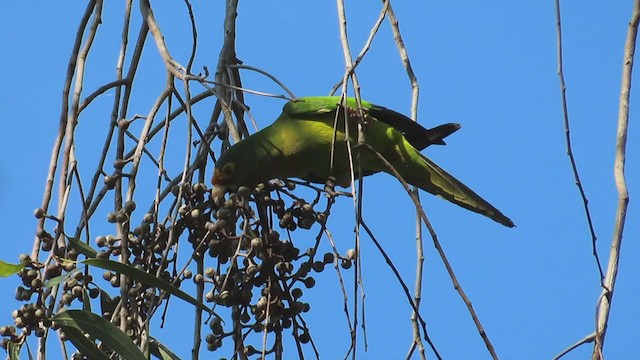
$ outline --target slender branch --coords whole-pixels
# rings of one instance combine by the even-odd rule
[[[632,80],[632,75],[638,27],[640,20],[640,0],[635,0],[629,25],[624,50],[624,57],[619,105],[617,137],[614,165],[614,175],[618,196],[618,203],[612,241],[610,248],[609,260],[602,293],[599,299],[596,314],[596,333],[594,349],[592,355],[593,360],[603,360],[602,354],[614,290],[617,277],[621,246],[629,199],[629,195],[625,178],[626,147],[629,117],[629,102]]]
[[[380,160],[393,176],[399,180],[412,200],[425,225],[429,231],[436,249],[437,250],[444,265],[456,290],[465,304],[480,335],[493,359],[498,359],[493,346],[488,337],[470,301],[459,282],[447,257],[438,239],[436,232],[428,219],[420,203],[413,193],[409,185],[387,159],[369,145],[365,143],[363,146]]]
[[[556,14],[556,27],[557,49],[557,72],[560,83],[563,118],[565,132],[566,152],[569,158],[575,182],[581,196],[588,225],[592,240],[592,251],[600,276],[600,283],[604,286],[602,282],[604,277],[603,271],[597,250],[596,245],[597,238],[591,216],[587,197],[580,178],[575,158],[573,154],[571,142],[569,117],[566,93],[566,88],[563,70],[563,50],[560,7],[560,0],[555,0]]]
[[[594,341],[595,337],[595,333],[592,333],[579,340],[570,346],[554,357],[552,360],[558,360],[573,350],[584,344],[590,343]]]
[[[421,324],[425,339],[438,359],[442,359],[434,344],[427,333],[426,322],[419,313],[418,302],[414,301],[412,298],[408,287],[402,278],[399,272],[388,255],[384,250],[381,245],[365,222],[363,220],[361,224],[385,260],[403,289],[406,297],[413,310],[413,313],[417,320]],[[423,349],[421,353],[425,352]]]

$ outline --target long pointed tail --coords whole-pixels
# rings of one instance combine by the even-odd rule
[[[417,179],[412,176],[405,178],[406,181],[430,193],[445,199],[464,208],[483,215],[495,221],[508,227],[515,227],[514,222],[496,208],[481,197],[468,187],[427,158],[420,154],[421,159],[427,169],[429,176],[428,178],[421,177]]]

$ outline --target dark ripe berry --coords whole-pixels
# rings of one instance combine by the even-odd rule
[[[61,298],[60,303],[64,305],[70,305],[74,298],[71,294],[67,293],[64,293]]]
[[[106,237],[101,235],[101,236],[96,237],[95,242],[98,247],[102,247],[106,246],[107,242],[106,241]]]
[[[45,216],[46,214],[43,208],[38,208],[34,210],[34,216],[38,219],[39,219]]]
[[[30,284],[33,289],[36,290],[42,287],[43,286],[43,282],[42,279],[38,278],[36,278],[32,280]]]
[[[203,183],[197,183],[193,185],[193,191],[196,195],[200,196],[204,194],[207,190],[207,188],[205,184]]]
[[[0,335],[6,337],[10,336],[11,332],[10,331],[9,326],[1,326],[0,329]]]
[[[304,278],[303,282],[305,286],[305,287],[309,288],[313,288],[315,285],[315,279],[311,277],[309,277],[305,279]]]
[[[301,264],[298,271],[296,275],[301,278],[305,278],[311,269],[311,265],[309,262],[305,262]]]
[[[26,291],[24,287],[20,286],[18,286],[16,290],[14,298],[19,301],[22,301],[23,298],[25,294],[24,294]]]
[[[303,290],[299,288],[294,288],[291,292],[292,297],[295,299],[296,299],[300,298],[303,294]]]
[[[308,343],[310,340],[310,336],[308,332],[307,331],[303,331],[298,337],[299,341],[304,344]]]
[[[352,262],[351,261],[346,259],[342,259],[341,262],[341,267],[344,269],[348,269],[352,266]]]
[[[196,274],[194,278],[193,279],[194,283],[199,285],[204,283],[204,276],[201,274]]]
[[[312,269],[317,272],[322,272],[324,269],[324,263],[320,261],[315,261],[312,265]]]
[[[131,214],[136,208],[136,204],[134,201],[130,200],[128,202],[127,200],[124,206],[124,210],[129,214]]]
[[[107,214],[107,221],[110,223],[115,223],[116,221],[116,214],[115,212],[111,212]]]
[[[36,233],[36,235],[39,239],[43,240],[44,239],[51,238],[51,236],[46,230],[42,229],[38,229]]]
[[[193,275],[191,270],[187,269],[186,268],[183,274],[184,278],[186,279],[190,279]]]
[[[24,279],[27,279],[27,281],[31,281],[31,280],[36,278],[38,274],[38,272],[34,269],[29,269],[24,276]]]
[[[113,166],[116,170],[121,170],[124,166],[127,163],[122,159],[118,159],[114,161]]]
[[[125,212],[121,211],[117,211],[115,216],[116,220],[116,222],[121,223],[123,223],[127,221],[128,220],[128,216]]]
[[[248,187],[244,186],[240,186],[237,191],[237,195],[243,198],[247,198],[251,193],[251,189]]]
[[[198,219],[202,215],[202,211],[199,209],[193,209],[189,214],[192,219]]]
[[[23,328],[25,326],[24,321],[24,319],[22,317],[18,317],[14,319],[14,323],[17,328]]]
[[[45,333],[45,329],[40,327],[38,327],[35,331],[35,336],[38,337],[43,337]]]
[[[104,177],[104,182],[107,188],[108,189],[110,190],[114,188],[118,179],[118,177],[116,176],[111,176],[107,175],[105,176]]]
[[[19,259],[20,263],[24,264],[25,263],[30,263],[31,261],[30,255],[22,253],[24,254],[20,254]]]
[[[180,216],[184,217],[190,210],[190,206],[186,204],[184,204],[179,208],[178,212]]]
[[[311,228],[315,222],[315,219],[312,217],[303,217],[305,218],[300,218],[298,221],[298,225],[300,228],[305,229],[307,230]]]
[[[225,290],[221,292],[219,296],[221,301],[224,303],[225,303],[230,300],[231,296],[231,293],[227,290]]]
[[[323,258],[323,262],[326,264],[333,263],[335,259],[335,257],[333,253],[325,253]]]
[[[149,224],[154,222],[154,215],[151,213],[146,213],[143,218],[143,222]]]
[[[89,296],[93,299],[97,298],[100,294],[100,290],[97,288],[93,288],[89,290]]]
[[[216,210],[221,209],[225,201],[224,197],[223,195],[219,195],[217,196],[213,196],[213,202],[212,206],[214,210]]]
[[[53,246],[53,242],[51,241],[43,241],[41,249],[46,252],[47,252],[51,251]]]

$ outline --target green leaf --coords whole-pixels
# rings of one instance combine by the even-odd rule
[[[69,237],[67,237],[70,246],[77,251],[77,252],[82,254],[89,258],[95,258],[97,255],[97,251],[87,244],[75,238]]]
[[[126,275],[146,285],[152,286],[163,290],[181,299],[186,301],[203,310],[219,317],[213,310],[170,283],[138,269],[132,266],[105,259],[88,259],[81,262],[89,265],[109,270]]]
[[[66,334],[72,336],[70,338],[74,345],[82,352],[89,350],[93,350],[89,344],[90,342],[95,348],[95,344],[85,337],[83,333],[87,334],[93,339],[98,339],[109,348],[112,349],[124,359],[139,360],[146,360],[146,358],[129,337],[116,326],[102,317],[93,313],[80,310],[66,310],[54,316],[51,320],[63,327]],[[84,338],[88,343],[79,338]],[[88,358],[94,358],[92,355]],[[104,358],[107,357],[103,354]],[[96,348],[95,350],[100,351]]]
[[[167,347],[156,339],[152,337],[150,338],[149,347],[150,353],[156,357],[163,360],[180,360],[180,358],[175,354]]]
[[[20,356],[21,345],[15,343],[11,341],[10,340],[7,344],[7,349],[8,359],[13,360],[20,360]]]
[[[15,274],[25,267],[25,264],[13,264],[5,262],[1,260],[0,261],[0,277],[7,277]]]
[[[109,360],[109,358],[105,353],[98,349],[94,342],[84,336],[81,330],[76,329],[78,328],[67,326],[61,326],[66,336],[71,342],[79,351],[90,359]]]
[[[112,314],[116,307],[116,301],[113,300],[107,292],[99,288],[100,292],[100,297],[101,313],[104,314],[108,314],[106,313]]]
[[[44,283],[43,287],[47,288],[55,286],[69,278],[74,276],[76,276],[74,275],[81,271],[78,269],[74,269],[74,270],[65,274],[60,275],[48,280]]]

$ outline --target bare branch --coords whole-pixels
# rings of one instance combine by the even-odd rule
[[[602,293],[598,301],[596,316],[596,332],[594,349],[592,356],[592,360],[603,360],[602,355],[612,300],[617,277],[621,246],[629,199],[629,195],[625,178],[626,147],[629,117],[629,101],[631,89],[632,75],[638,28],[640,20],[640,0],[635,0],[624,48],[624,57],[619,105],[617,137],[614,165],[614,175],[618,196],[618,204],[616,212],[616,218],[610,250],[609,260]]]
[[[580,178],[576,162],[573,154],[571,142],[570,129],[566,91],[563,69],[563,50],[561,23],[560,0],[555,0],[556,12],[556,24],[557,46],[557,72],[560,83],[562,105],[563,117],[565,132],[566,152],[569,158],[575,182],[581,196],[588,225],[592,240],[592,251],[600,276],[600,283],[602,284],[604,274],[597,251],[596,246],[597,237],[594,228],[588,204],[588,199]]]

